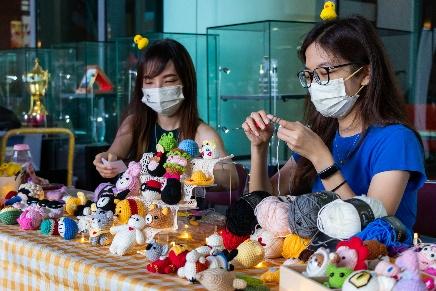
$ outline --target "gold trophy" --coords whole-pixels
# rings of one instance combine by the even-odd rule
[[[46,117],[48,113],[43,104],[41,99],[42,99],[48,86],[49,74],[47,70],[44,71],[40,65],[37,57],[35,60],[35,64],[32,70],[25,75],[25,80],[28,85],[29,90],[31,95],[31,101],[29,113],[25,116],[25,120],[28,126],[37,127],[46,125]]]

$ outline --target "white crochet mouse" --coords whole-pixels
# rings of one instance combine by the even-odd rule
[[[123,225],[115,226],[111,227],[110,232],[115,235],[115,236],[109,249],[112,254],[119,255],[121,256],[128,252],[130,248],[136,244],[144,244],[146,240],[143,231],[145,227],[145,219],[138,215],[132,215],[129,219],[127,224]]]

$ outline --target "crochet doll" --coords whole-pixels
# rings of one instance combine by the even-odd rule
[[[128,168],[119,178],[116,183],[116,188],[118,192],[129,191],[130,195],[135,196],[139,195],[140,185],[139,175],[141,170],[141,164],[133,161],[131,163],[130,161]]]
[[[143,198],[146,203],[150,203],[156,200],[160,200],[161,196],[161,189],[162,185],[159,181],[151,179],[147,181],[141,185],[141,194]]]
[[[306,270],[303,274],[304,275],[308,277],[318,277],[325,276],[327,268],[330,262],[330,254],[329,250],[322,247],[317,249],[315,253],[311,255],[307,263]]]
[[[207,269],[208,269],[209,265],[208,261],[206,260],[204,256],[203,256],[195,250],[193,250],[186,254],[186,262],[184,266],[178,269],[177,274],[180,278],[185,278],[192,283],[197,282],[196,277],[197,273],[201,272]]]
[[[329,265],[328,265],[326,273],[327,273],[328,279],[329,277],[328,282],[325,283],[326,286],[330,288],[335,289],[335,288],[340,289],[344,283],[346,279],[353,271],[352,269],[345,267],[336,267],[335,265],[331,264]]]
[[[100,245],[104,246],[110,244],[111,240],[110,229],[113,223],[113,216],[112,212],[100,212],[102,213],[93,214],[90,223],[89,236],[89,240],[92,245]]]
[[[172,150],[167,154],[167,160],[163,166],[165,168],[166,172],[164,175],[165,178],[174,178],[180,180],[180,176],[186,171],[186,168],[190,159],[190,158],[189,154],[177,148],[176,148]]]
[[[47,216],[45,212],[40,206],[36,205],[31,205],[25,209],[17,220],[22,230],[35,230],[39,228],[42,221],[42,220],[46,218]]]
[[[202,145],[199,151],[203,159],[214,159],[219,158],[219,154],[216,150],[216,144],[212,141],[203,141]]]
[[[157,151],[153,155],[150,159],[149,162],[146,167],[148,174],[155,177],[162,177],[165,173],[165,169],[163,165],[164,165],[167,159],[165,154],[166,153]]]
[[[110,228],[110,232],[115,235],[109,249],[112,254],[116,255],[121,256],[127,253],[134,245],[138,244],[140,245],[145,243],[145,236],[143,230],[145,227],[145,221],[143,217],[139,215],[135,214],[130,217],[125,225],[114,226]]]
[[[173,215],[171,211],[168,207],[160,208],[155,204],[153,204],[149,206],[147,214],[145,216],[145,223],[147,227],[149,227],[157,229],[161,229],[170,228],[173,224],[173,219],[174,219]]]
[[[75,238],[78,232],[78,226],[75,220],[72,219],[68,217],[63,217],[59,220],[58,225],[58,232],[62,238],[63,237],[66,240],[70,240]]]
[[[119,225],[120,224],[126,224],[131,216],[135,214],[137,214],[141,216],[145,216],[145,206],[143,202],[137,199],[129,198],[123,200],[119,200],[115,199],[115,201],[114,201],[116,205],[115,210],[115,215],[117,216]]]
[[[367,259],[368,255],[368,250],[361,239],[357,237],[353,237],[347,241],[342,241],[337,244],[336,251],[337,256],[334,259],[334,261],[338,267],[347,267],[353,270],[362,270],[367,268],[365,260]]]

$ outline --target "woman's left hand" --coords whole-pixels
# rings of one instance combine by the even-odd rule
[[[279,121],[280,126],[277,133],[278,138],[286,143],[289,148],[293,151],[306,158],[315,164],[319,157],[322,157],[326,155],[330,155],[330,151],[321,138],[314,132],[309,128],[305,126],[299,122],[292,122],[284,120]]]

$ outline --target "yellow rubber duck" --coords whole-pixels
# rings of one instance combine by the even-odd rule
[[[141,50],[145,48],[149,43],[149,42],[148,38],[142,36],[138,34],[134,36],[134,43],[137,44],[138,49]]]
[[[320,18],[325,21],[328,21],[336,19],[337,17],[335,5],[335,3],[331,1],[327,1],[324,3],[324,7],[322,11],[321,10]]]

